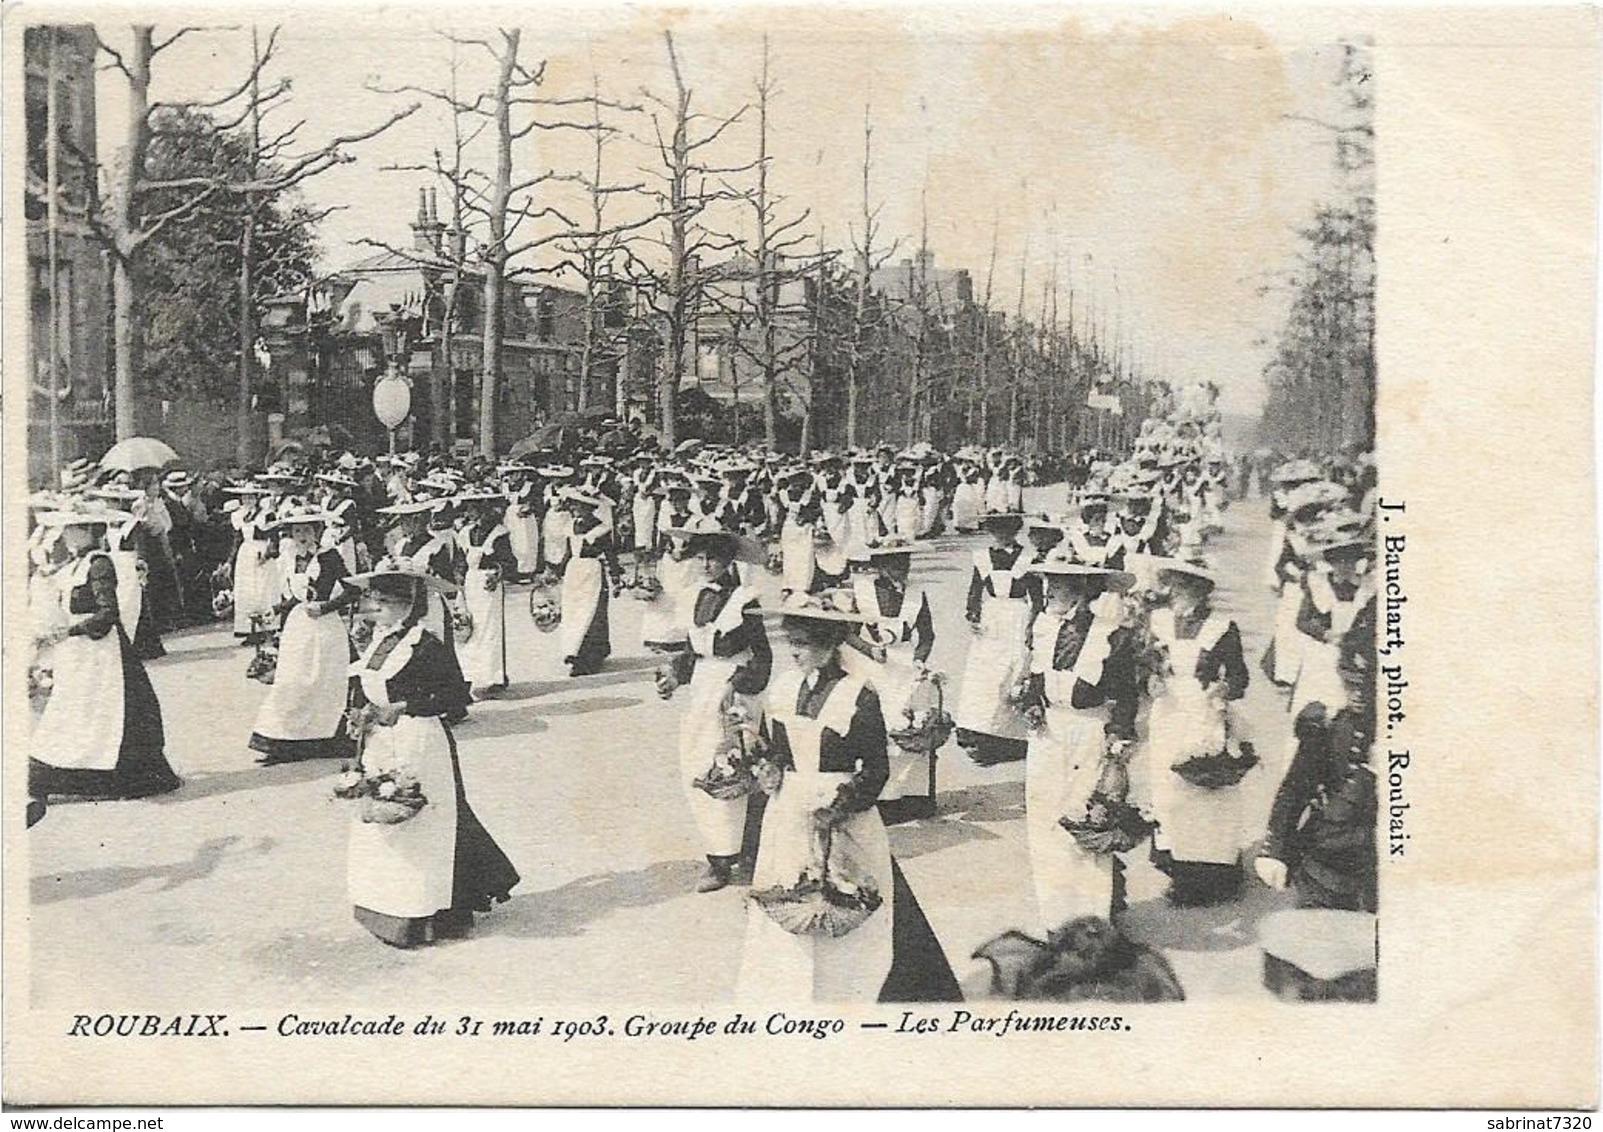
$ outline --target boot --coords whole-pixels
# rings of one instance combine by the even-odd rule
[[[710,893],[727,887],[731,881],[734,863],[738,858],[708,855],[708,868],[695,889],[699,893]]]

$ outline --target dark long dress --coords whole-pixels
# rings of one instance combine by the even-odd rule
[[[355,904],[354,918],[381,940],[394,946],[411,947],[467,933],[475,912],[489,912],[494,903],[505,902],[521,878],[513,865],[476,816],[466,797],[454,736],[445,720],[461,709],[464,694],[454,666],[442,642],[424,630],[410,640],[411,656],[384,684],[386,698],[414,720],[430,720],[440,729],[448,746],[455,801],[456,820],[449,904],[428,916],[398,916]],[[397,634],[374,643],[362,664],[369,673],[382,670],[398,643],[409,640],[406,634]],[[360,685],[356,694],[359,702],[367,702]]]
[[[108,769],[67,768],[50,765],[46,726],[37,731],[34,755],[29,759],[29,795],[38,798],[61,795],[100,799],[131,799],[169,792],[182,784],[164,756],[165,735],[160,705],[149,679],[120,623],[116,591],[117,573],[110,557],[97,552],[88,568],[87,582],[74,587],[69,598],[69,612],[76,617],[86,616],[69,630],[69,634],[99,641],[114,632],[121,655],[123,720],[115,767]],[[95,704],[74,705],[63,703],[55,705],[55,711],[95,710]]]

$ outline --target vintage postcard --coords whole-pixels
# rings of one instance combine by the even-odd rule
[[[0,21],[4,98],[4,1102],[10,1104],[1596,1107],[1597,603],[1592,440],[1600,62],[1596,11],[924,6],[106,6],[11,3]]]

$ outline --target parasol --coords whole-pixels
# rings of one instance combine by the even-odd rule
[[[101,457],[100,466],[105,469],[131,471],[163,467],[178,460],[178,454],[164,442],[150,437],[131,437],[117,443]]]

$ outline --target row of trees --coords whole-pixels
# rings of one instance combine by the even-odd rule
[[[1343,118],[1333,122],[1305,120],[1331,137],[1339,187],[1333,200],[1317,209],[1313,220],[1300,232],[1302,248],[1289,276],[1289,309],[1265,373],[1268,391],[1260,432],[1266,442],[1286,452],[1322,453],[1370,448],[1374,437],[1376,273],[1374,255],[1375,218],[1374,85],[1368,49],[1358,44],[1345,44],[1337,79]]]
[[[126,84],[129,108],[123,145],[114,163],[94,172],[81,217],[112,251],[117,432],[131,434],[136,388],[176,397],[203,390],[223,340],[236,342],[240,458],[248,456],[258,310],[267,297],[305,288],[313,270],[319,212],[299,202],[300,187],[427,103],[443,109],[450,128],[427,160],[386,166],[393,173],[429,175],[444,189],[450,235],[437,254],[393,246],[392,252],[445,262],[443,350],[450,359],[456,302],[469,275],[482,290],[478,441],[485,452],[506,447],[498,428],[506,304],[519,281],[542,278],[584,295],[577,394],[581,410],[619,364],[625,342],[647,331],[656,347],[649,417],[668,443],[680,439],[679,403],[706,328],[714,327],[729,364],[754,392],[768,443],[857,444],[875,440],[1008,443],[1046,448],[1115,439],[1159,390],[1136,374],[1102,327],[1085,323],[1073,293],[1059,295],[1055,278],[1033,288],[1021,265],[1015,309],[997,310],[995,242],[981,295],[955,294],[932,275],[926,221],[905,279],[894,288],[874,282],[904,249],[883,230],[875,189],[873,110],[864,109],[860,211],[844,248],[832,248],[808,210],[793,205],[775,184],[769,111],[781,92],[765,39],[746,103],[733,109],[705,107],[670,31],[662,36],[668,86],[614,97],[595,78],[582,93],[548,94],[545,63],[528,59],[519,29],[506,27],[485,38],[449,34],[450,63],[438,86],[371,87],[397,100],[394,109],[352,133],[309,143],[294,112],[291,80],[272,78],[279,33],[251,34],[251,65],[237,86],[207,100],[151,101],[153,73],[163,53],[188,35],[219,30],[185,26],[163,37],[139,24],[123,46],[101,41],[109,72]],[[582,168],[556,170],[536,163],[535,140],[560,133],[582,135],[590,158]],[[1123,415],[1084,407],[1096,389],[1118,397]],[[652,157],[623,172],[630,156],[643,151]],[[628,316],[613,318],[622,295]]]

